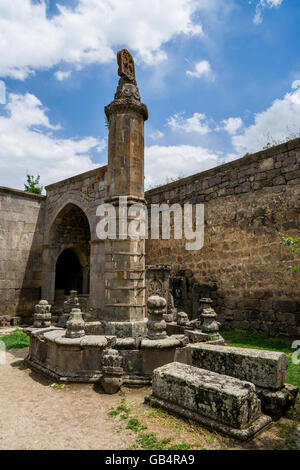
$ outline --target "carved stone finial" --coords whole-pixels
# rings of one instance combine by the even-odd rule
[[[178,312],[177,317],[177,324],[180,326],[189,326],[189,320],[188,315],[184,312]]]
[[[84,336],[85,336],[85,323],[83,319],[81,310],[76,308],[72,310],[69,319],[66,324],[66,328],[67,328],[65,336],[68,338],[80,338]]]
[[[166,311],[167,303],[164,298],[157,295],[154,295],[149,298],[147,302],[148,318],[148,332],[147,337],[152,340],[157,340],[166,338],[167,335],[166,330],[166,323],[163,317]]]
[[[219,325],[220,325],[217,321],[217,315],[215,311],[211,307],[203,309],[202,316],[203,322],[201,326],[202,331],[205,333],[217,333],[219,330]]]
[[[201,315],[202,310],[206,308],[210,308],[213,302],[210,298],[201,298],[199,301],[199,309],[198,311]]]
[[[34,320],[33,327],[36,328],[46,328],[51,326],[51,307],[46,300],[41,300],[35,307]]]
[[[146,105],[141,102],[141,98],[135,77],[135,67],[133,59],[130,53],[126,49],[120,50],[117,55],[119,68],[118,73],[120,77],[119,83],[112,103],[105,107],[105,111],[108,121],[110,121],[110,116],[120,110],[121,110],[127,113],[129,109],[143,115],[145,121],[148,119],[148,110]]]
[[[73,290],[72,290],[68,299],[64,303],[63,313],[61,313],[59,317],[57,326],[62,328],[66,328],[66,324],[69,318],[70,314],[73,309],[79,308],[79,300],[77,296],[77,291]]]
[[[117,56],[117,60],[119,68],[118,70],[118,74],[121,78],[124,77],[130,81],[135,81],[135,66],[134,61],[131,55],[128,50],[124,49],[123,49],[118,52]]]
[[[209,298],[201,298],[199,301],[198,311],[197,314],[197,318],[191,321],[190,323],[190,327],[194,330],[201,330],[203,322],[202,312],[206,309],[211,308],[211,305],[213,301]]]

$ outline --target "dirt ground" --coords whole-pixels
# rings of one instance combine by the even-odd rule
[[[242,444],[208,431],[198,425],[151,408],[143,404],[144,396],[150,393],[150,388],[138,389],[124,389],[118,394],[112,396],[106,395],[98,388],[92,385],[69,385],[63,388],[50,386],[48,380],[39,376],[24,366],[23,361],[28,349],[8,351],[6,365],[0,365],[0,449],[42,450],[47,449],[104,449],[109,450],[128,449],[137,444],[138,433],[126,428],[129,419],[122,419],[118,416],[112,417],[107,415],[111,408],[120,405],[122,398],[126,399],[126,405],[132,409],[129,417],[137,417],[142,424],[147,425],[146,433],[155,432],[158,440],[165,438],[172,438],[170,445],[189,443],[196,449],[277,449],[300,448],[300,404],[285,418],[272,424],[270,428],[249,443]]]

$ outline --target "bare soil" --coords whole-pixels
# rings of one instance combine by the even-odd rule
[[[128,421],[118,417],[108,417],[110,408],[118,406],[124,396],[127,404],[132,410],[130,416],[135,416],[149,428],[144,433],[153,432],[157,434],[157,439],[172,438],[170,445],[186,443],[191,444],[193,449],[285,449],[297,446],[300,450],[300,404],[283,419],[272,424],[270,428],[249,443],[242,444],[208,431],[197,424],[176,417],[159,410],[151,409],[143,403],[144,396],[150,393],[150,388],[136,389],[123,388],[118,394],[111,396],[104,394],[98,386],[83,384],[75,384],[62,387],[52,387],[47,379],[40,376],[25,367],[22,360],[28,352],[27,348],[20,350],[10,350],[7,354],[6,365],[0,365],[0,449],[23,449],[27,450],[62,449],[68,450],[79,449],[102,449],[111,450],[131,448],[136,442],[137,434],[126,428]]]

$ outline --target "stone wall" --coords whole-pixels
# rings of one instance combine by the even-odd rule
[[[7,188],[0,187],[0,310],[0,315],[17,316],[26,316],[32,314],[33,308],[40,298],[41,292],[42,270],[41,257],[42,251],[45,196],[37,195]]]
[[[195,315],[195,304],[194,293],[200,292],[203,287],[207,289],[212,297],[221,322],[227,327],[235,327],[294,335],[300,334],[300,300],[299,273],[290,273],[284,266],[294,264],[295,258],[279,239],[279,232],[292,236],[299,236],[300,224],[300,138],[287,143],[244,157],[240,159],[147,192],[146,196],[148,204],[155,203],[203,203],[205,207],[205,246],[199,251],[185,251],[185,240],[148,240],[146,244],[146,263],[172,266],[171,277],[183,279],[187,287],[186,302],[191,307],[188,314]]]

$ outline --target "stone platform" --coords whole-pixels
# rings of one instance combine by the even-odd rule
[[[77,382],[90,383],[97,382],[102,376],[100,365],[103,352],[106,348],[112,347],[116,342],[116,337],[95,336],[91,335],[80,338],[66,338],[65,335],[66,330],[60,328],[51,327],[42,329],[30,328],[26,328],[22,330],[30,337],[30,346],[29,353],[25,361],[29,367],[59,382]]]
[[[101,364],[104,351],[108,349],[114,349],[118,351],[122,359],[122,367],[124,371],[123,382],[126,386],[137,387],[151,385],[153,370],[174,360],[177,349],[187,345],[187,339],[181,335],[176,335],[160,340],[154,340],[138,337],[119,338],[111,335],[95,335],[91,334],[78,338],[65,338],[66,330],[58,327],[41,328],[39,329],[30,327],[22,329],[30,338],[30,346],[29,353],[25,361],[28,366],[58,382],[80,383],[96,383],[102,378],[102,368]],[[91,328],[86,323],[86,330],[91,332],[99,330],[99,324],[92,324]]]

